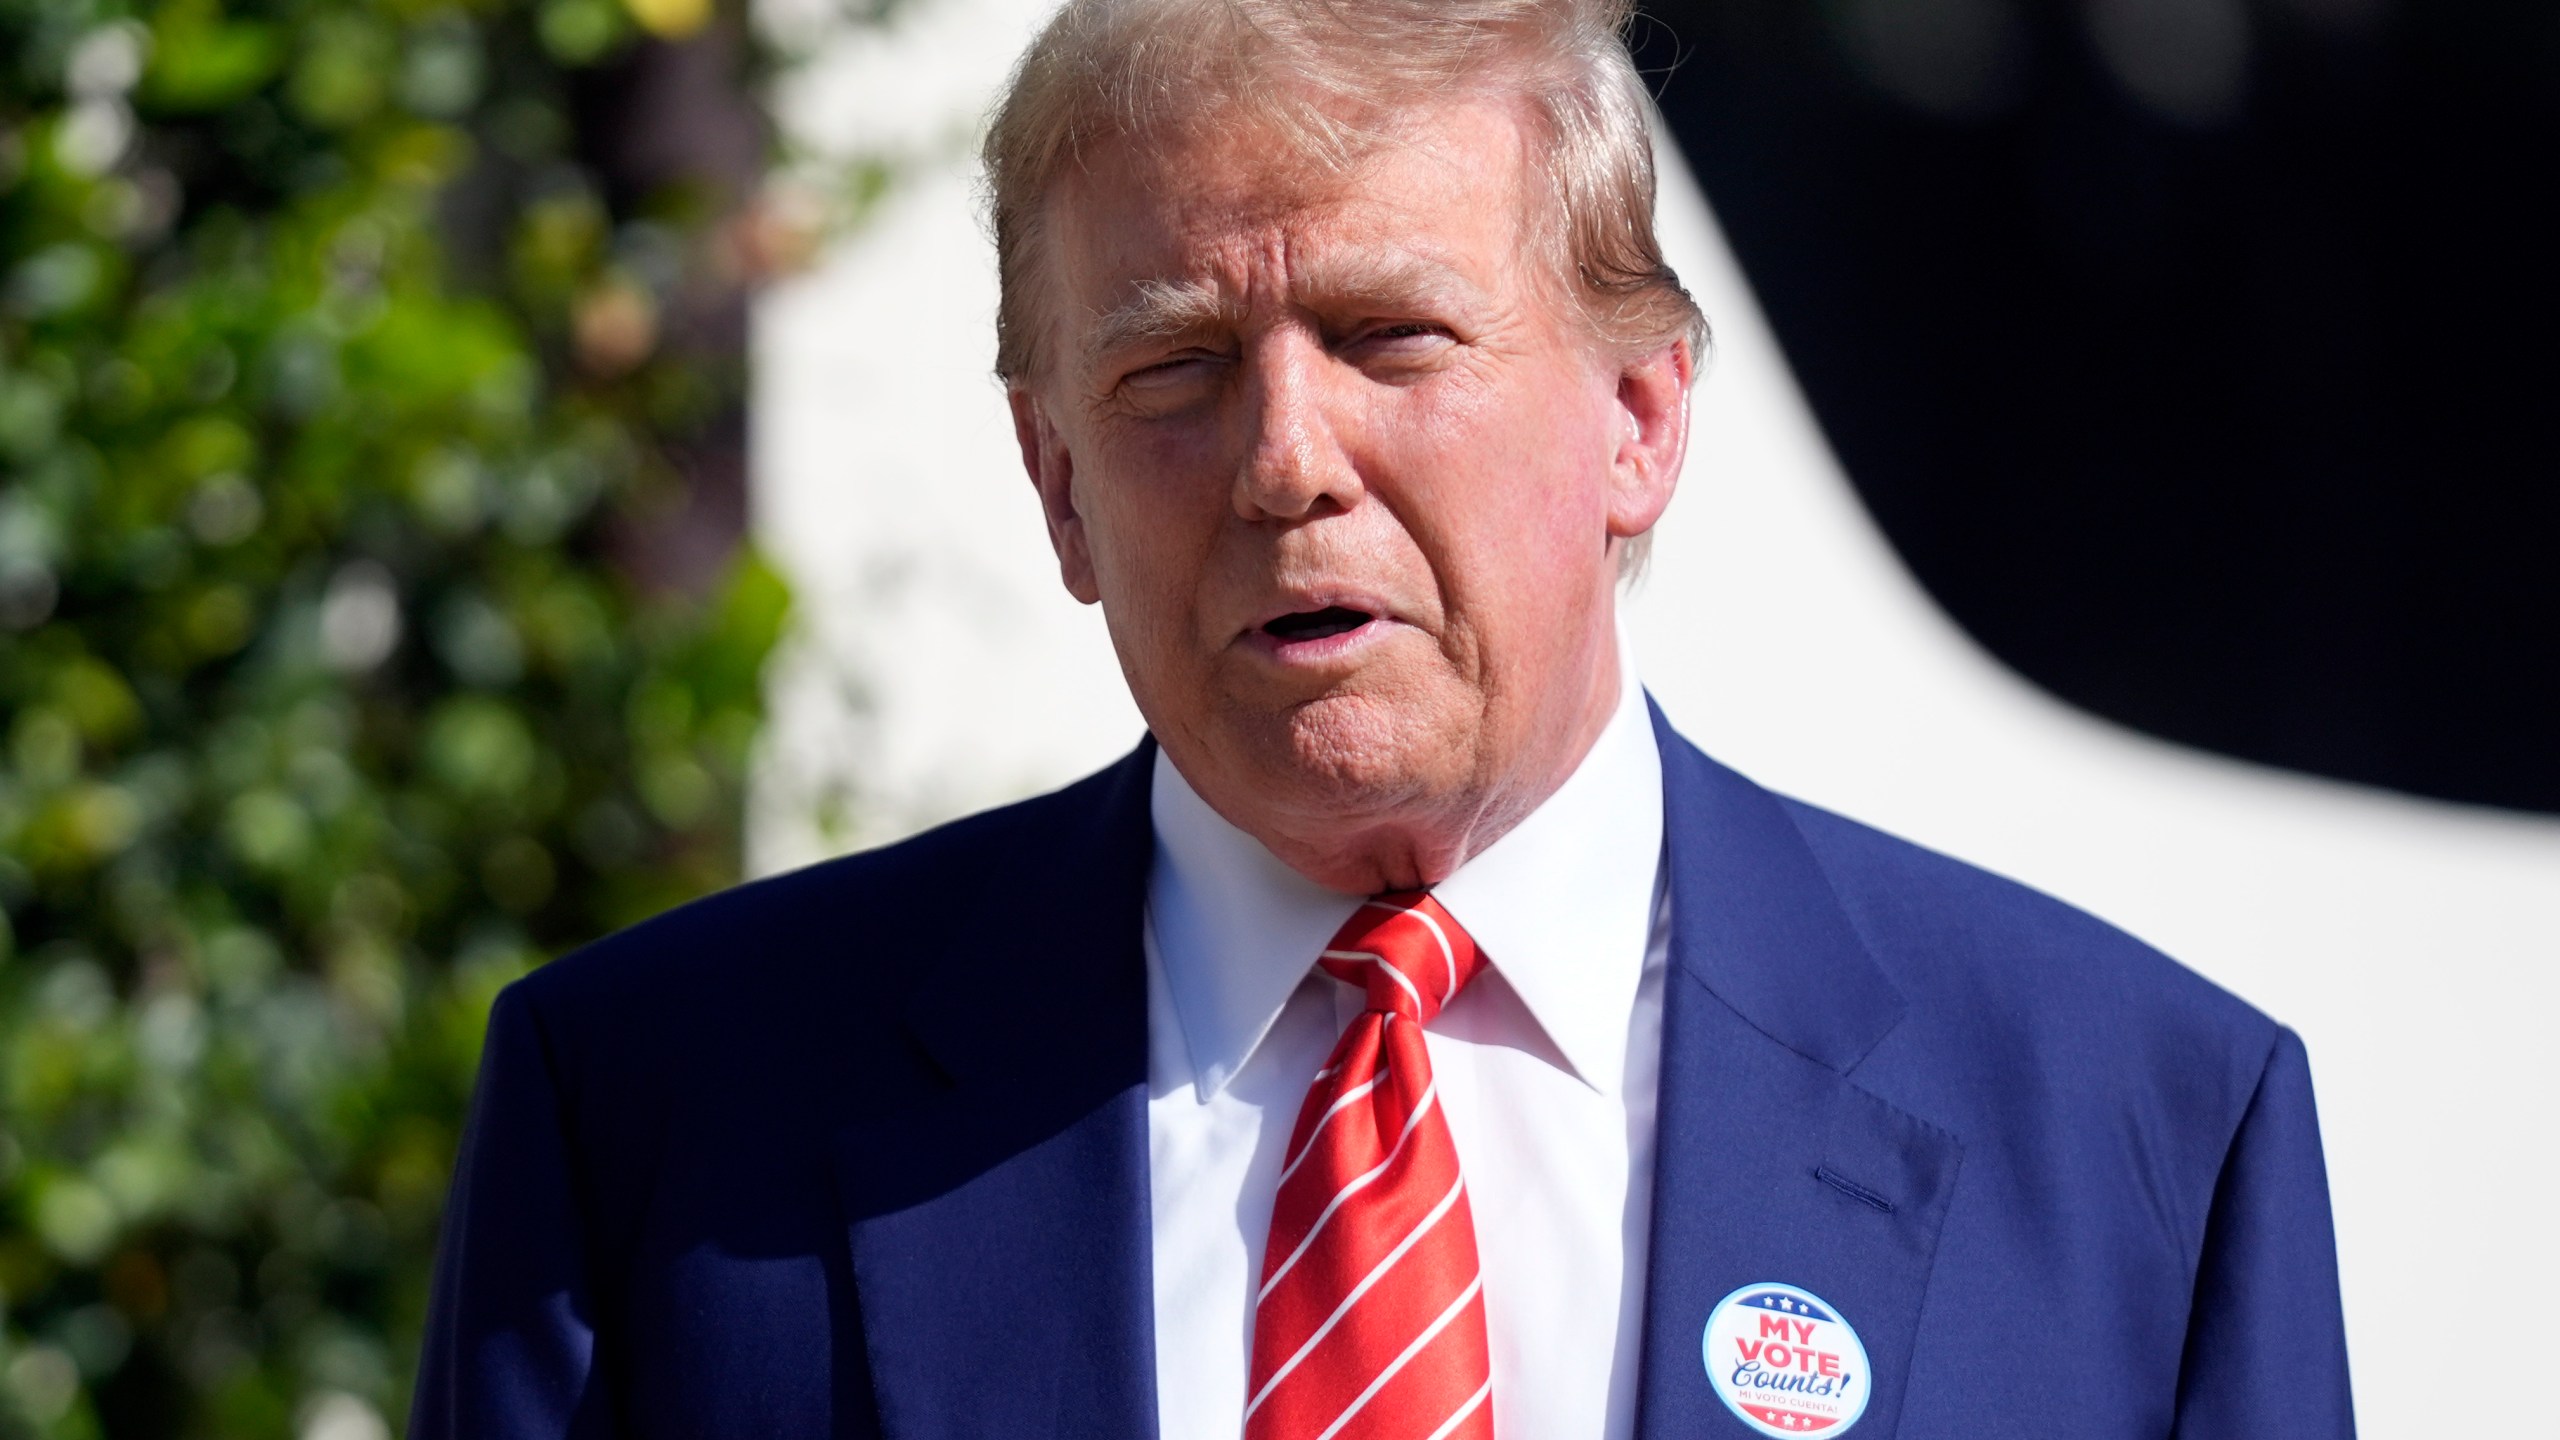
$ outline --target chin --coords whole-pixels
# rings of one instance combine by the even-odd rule
[[[1456,742],[1444,720],[1429,707],[1397,704],[1368,694],[1334,694],[1291,707],[1254,748],[1267,781],[1295,795],[1296,807],[1349,818],[1394,811],[1449,786],[1473,748]]]

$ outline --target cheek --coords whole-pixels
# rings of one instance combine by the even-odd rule
[[[1187,610],[1205,557],[1218,532],[1224,501],[1222,487],[1208,481],[1208,463],[1200,447],[1178,438],[1149,435],[1142,440],[1123,437],[1092,447],[1093,463],[1081,469],[1077,499],[1106,613],[1156,629]]]
[[[1498,584],[1510,595],[1560,596],[1587,584],[1590,571],[1603,567],[1609,493],[1608,450],[1597,437],[1608,416],[1569,384],[1463,391],[1429,407],[1428,417],[1404,427],[1411,446],[1400,469],[1415,479],[1409,490],[1410,525],[1423,545],[1437,552],[1443,583],[1457,588],[1477,576]]]

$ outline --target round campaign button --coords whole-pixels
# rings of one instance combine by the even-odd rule
[[[1871,1385],[1866,1354],[1857,1335],[1835,1307],[1795,1285],[1767,1282],[1744,1286],[1728,1295],[1711,1311],[1703,1336],[1704,1363],[1712,1385],[1733,1413],[1760,1435],[1779,1436],[1844,1434],[1863,1415]]]

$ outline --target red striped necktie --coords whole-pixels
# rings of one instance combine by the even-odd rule
[[[1367,1008],[1349,1025],[1310,1090],[1290,1140],[1277,1193],[1256,1306],[1245,1440],[1486,1440],[1493,1435],[1490,1368],[1478,1251],[1459,1158],[1438,1099],[1422,1028],[1484,967],[1484,959],[1458,923],[1425,892],[1388,893],[1368,902],[1341,928],[1318,962],[1328,974],[1364,988]]]

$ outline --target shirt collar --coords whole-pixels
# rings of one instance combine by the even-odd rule
[[[1645,702],[1622,638],[1620,702],[1592,749],[1564,784],[1524,820],[1435,888],[1435,896],[1469,932],[1579,1078],[1604,1094],[1623,1079],[1629,1023],[1653,926],[1663,830],[1661,762]],[[1156,840],[1149,890],[1149,923],[1203,1102],[1215,1096],[1247,1062],[1323,947],[1360,902],[1307,880],[1210,808],[1159,749],[1152,777],[1151,804]]]

